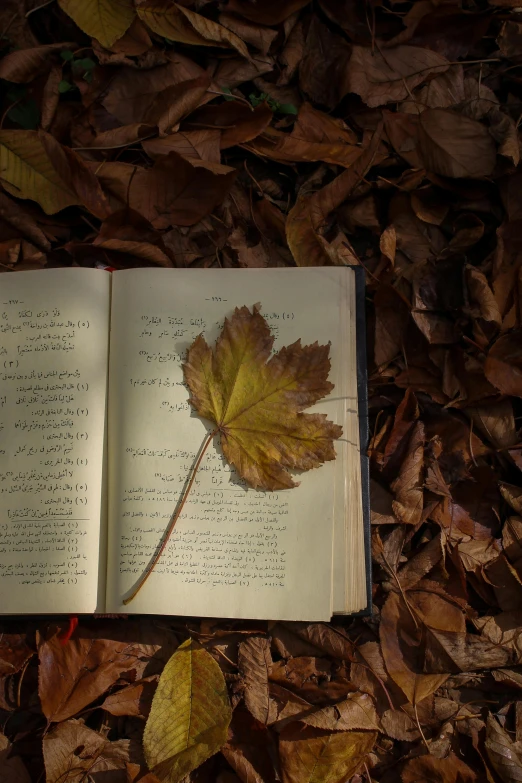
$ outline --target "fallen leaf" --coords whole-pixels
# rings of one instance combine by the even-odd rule
[[[358,93],[369,107],[373,107],[404,100],[413,89],[433,73],[440,73],[450,67],[446,58],[428,49],[410,46],[401,46],[391,49],[372,51],[369,47],[354,46],[348,67],[348,91]]]
[[[260,637],[251,637],[240,644],[238,654],[238,667],[244,681],[244,698],[246,707],[259,722],[265,725],[272,723],[275,717],[275,707],[270,698],[268,687],[268,678],[272,660],[270,652],[270,644],[267,639]]]
[[[165,666],[159,681],[145,729],[143,744],[147,763],[152,772],[162,781],[176,783],[216,752],[225,744],[232,714],[223,676],[219,667],[210,654],[190,639],[181,645]]]
[[[493,345],[487,355],[484,367],[486,378],[502,393],[522,397],[522,330],[516,330],[499,338]]]
[[[262,4],[254,4],[246,0],[230,0],[226,8],[258,24],[267,25],[278,25],[290,16],[308,4],[311,0],[263,0]]]
[[[19,671],[30,658],[34,655],[34,651],[27,643],[25,635],[0,633],[0,676],[4,676],[14,674]]]
[[[186,158],[194,158],[200,160],[205,160],[220,163],[220,146],[221,134],[219,130],[204,129],[197,131],[181,131],[160,139],[151,139],[142,142],[142,146],[146,153],[153,159],[159,156],[168,154],[173,151]]]
[[[474,783],[477,778],[473,770],[452,752],[446,758],[438,758],[432,755],[424,755],[408,761],[404,767],[401,776],[403,783],[418,783],[419,780],[431,781],[439,783]]]
[[[0,62],[0,78],[10,82],[19,83],[25,83],[30,82],[35,78],[51,67],[53,53],[57,53],[61,50],[68,49],[74,50],[77,46],[73,43],[59,43],[14,51],[4,56]]]
[[[222,747],[221,752],[230,765],[237,773],[241,781],[248,781],[248,783],[275,783],[276,779],[274,766],[272,760],[273,756],[277,751],[272,735],[250,715],[251,714],[239,705],[234,711],[226,745]]]
[[[61,783],[65,780],[72,783],[80,783],[87,775],[95,781],[114,780],[109,773],[119,770],[125,770],[126,762],[129,758],[129,740],[107,741],[97,732],[87,727],[78,720],[69,720],[60,723],[52,728],[43,738],[43,751],[46,773],[46,783]],[[117,780],[124,780],[121,776]]]
[[[152,109],[162,91],[186,81],[201,77],[204,73],[203,69],[187,57],[176,53],[170,56],[168,63],[151,69],[137,70],[129,68],[122,69],[114,75],[107,86],[106,93],[102,99],[102,104],[106,110],[124,125],[130,125],[134,123],[143,123],[143,119]]]
[[[31,777],[21,757],[16,755],[11,755],[12,744],[4,734],[0,732],[0,779],[8,783],[31,783]]]
[[[377,737],[377,732],[345,732],[329,733],[309,727],[301,728],[299,724],[286,727],[280,735],[279,746],[284,783],[341,783],[352,776],[363,762],[372,749]]]
[[[124,642],[117,642],[107,639],[74,638],[69,640],[65,646],[61,644],[57,635],[48,640],[40,642],[38,650],[39,659],[38,690],[43,712],[49,721],[58,722],[66,720],[100,697],[124,673],[137,665],[137,654]]]
[[[75,22],[84,32],[100,41],[103,46],[110,48],[117,39],[121,38],[130,26],[135,16],[134,3],[130,0],[118,0],[117,4],[108,0],[58,0],[60,6]]]
[[[362,693],[354,693],[345,700],[324,708],[294,717],[305,724],[319,729],[340,731],[363,730],[376,731],[380,730],[378,717],[372,700],[368,694]]]
[[[157,677],[153,676],[123,688],[108,695],[100,707],[115,716],[123,716],[123,715],[147,717],[150,711],[152,700],[154,694]]]
[[[333,440],[341,436],[341,427],[327,420],[325,414],[302,414],[302,410],[328,394],[334,386],[326,380],[330,369],[329,347],[316,344],[302,347],[299,340],[270,357],[274,339],[256,304],[251,312],[245,307],[236,309],[231,319],[227,319],[213,353],[202,336],[198,336],[188,351],[183,374],[191,392],[190,402],[200,415],[216,423],[225,457],[251,487],[275,490],[296,486],[287,469],[305,471],[335,458]]]
[[[115,207],[121,208],[127,204],[146,219],[156,228],[163,229],[173,225],[192,226],[211,212],[229,190],[236,176],[235,169],[215,164],[216,170],[208,170],[202,167],[197,167],[189,160],[170,150],[168,155],[159,157],[151,170],[116,161],[96,166],[97,176],[104,189],[115,198]]]
[[[422,481],[424,462],[424,426],[422,422],[417,422],[414,426],[410,436],[406,456],[401,466],[399,475],[396,480],[392,483],[391,487],[395,494],[395,499],[392,504],[394,514],[402,523],[416,525],[421,521],[423,506],[423,494]]]
[[[192,127],[202,126],[209,128],[216,127],[221,131],[220,144],[221,149],[226,149],[236,145],[246,143],[255,138],[267,128],[273,117],[273,112],[264,101],[253,109],[238,101],[229,101],[218,105],[207,105],[194,112],[184,125],[188,129]]]
[[[147,121],[158,125],[160,136],[168,135],[176,130],[181,119],[195,110],[204,100],[210,87],[211,81],[209,74],[205,73],[200,76],[169,87],[159,93],[156,100],[144,117]]]
[[[498,109],[493,108],[489,110],[487,117],[490,123],[489,131],[495,140],[499,145],[498,154],[510,159],[515,168],[520,160],[520,148],[517,127],[511,117]]]
[[[301,196],[289,213],[286,222],[286,232],[288,245],[298,266],[317,266],[336,264],[335,254],[329,251],[328,244],[318,231],[330,213],[344,201],[355,187],[359,184],[373,164],[377,155],[381,132],[380,127],[374,134],[368,146],[352,165],[330,183],[311,196]]]
[[[509,736],[506,730],[502,728],[492,715],[488,713],[485,746],[489,759],[494,769],[504,783],[515,783],[515,781],[522,781],[522,748],[519,743],[513,742]]]
[[[166,0],[148,0],[137,5],[137,13],[144,23],[155,33],[171,40],[187,44],[209,46],[221,46],[233,48],[246,59],[250,59],[247,47],[239,36],[217,23],[179,4],[170,2]]]
[[[333,110],[341,100],[350,90],[347,71],[350,60],[350,48],[343,37],[334,33],[314,15],[311,20],[304,45],[304,56],[300,63],[299,70],[299,86],[309,99],[320,105],[324,105]]]
[[[410,657],[420,653],[420,628],[416,626],[401,596],[396,593],[390,593],[382,610],[382,617],[380,627],[380,638],[385,665],[390,676],[401,689],[409,701],[414,705],[436,691],[446,680],[450,674],[422,674],[422,666],[418,667],[419,671],[414,671],[405,660],[405,653],[409,651]]]
[[[47,214],[53,214],[69,206],[81,203],[75,192],[65,183],[52,164],[43,141],[44,136],[35,131],[17,130],[0,130],[0,174],[4,188],[11,194],[17,197],[37,201]]]
[[[426,168],[439,175],[456,178],[464,177],[477,178],[492,175],[496,160],[496,151],[494,142],[486,127],[455,112],[443,109],[429,109],[422,113],[419,119],[418,148]]]

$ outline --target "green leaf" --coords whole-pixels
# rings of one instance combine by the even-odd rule
[[[68,92],[74,89],[75,87],[74,85],[70,83],[66,80],[61,80],[58,86],[58,89],[59,93],[63,94]]]
[[[73,68],[76,69],[90,71],[96,67],[96,62],[91,59],[92,58],[87,58],[89,57],[75,60],[73,64]]]
[[[225,682],[220,668],[212,656],[197,643],[190,639],[181,645],[167,663],[160,678],[144,733],[143,744],[146,761],[151,771],[164,783],[177,783],[221,748],[227,740],[227,734],[232,714]]]
[[[298,111],[297,107],[293,104],[279,104],[279,111],[283,113],[295,115],[299,114],[298,113]]]
[[[74,54],[71,50],[65,49],[60,53],[60,57],[66,62],[68,62],[72,60],[74,56]]]
[[[40,114],[38,106],[36,102],[33,98],[30,98],[25,101],[13,107],[8,113],[8,118],[13,122],[19,125],[26,130],[35,130],[38,128],[40,120]]]

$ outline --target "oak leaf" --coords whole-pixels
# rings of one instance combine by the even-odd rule
[[[334,387],[327,379],[330,368],[329,346],[302,346],[299,340],[270,357],[274,339],[256,304],[251,312],[247,307],[236,308],[232,318],[226,319],[214,353],[200,334],[189,349],[184,367],[185,379],[191,392],[190,402],[201,416],[216,423],[225,457],[236,469],[241,477],[252,487],[276,490],[297,486],[287,470],[308,470],[336,457],[332,441],[340,437],[342,430],[340,426],[328,421],[325,414],[305,414],[300,412],[328,394]]]
[[[152,704],[143,739],[145,757],[150,770],[162,781],[176,783],[220,749],[225,744],[232,713],[224,679],[219,666],[208,652],[190,639],[181,645],[168,662],[163,671]]]

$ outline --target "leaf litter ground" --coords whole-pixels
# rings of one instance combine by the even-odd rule
[[[156,782],[143,757],[142,737],[159,677],[177,647],[191,637],[222,670],[233,710],[225,745],[188,776],[194,782],[404,781],[518,781],[522,779],[522,403],[522,217],[520,149],[522,19],[515,0],[481,0],[458,3],[328,0],[138,2],[5,0],[0,10],[2,103],[0,138],[0,268],[3,272],[70,265],[195,267],[254,267],[359,263],[366,270],[370,377],[373,591],[373,616],[315,624],[164,618],[82,618],[76,628],[57,618],[3,618],[0,639],[0,780],[12,781]]]

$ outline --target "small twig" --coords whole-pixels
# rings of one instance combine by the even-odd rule
[[[27,18],[32,14],[38,11],[54,2],[56,0],[47,0],[44,3],[26,12],[25,17]]]
[[[26,671],[28,665],[31,659],[29,658],[25,663],[23,667],[19,678],[17,690],[17,707],[20,708],[21,704],[21,693],[22,681]]]
[[[254,107],[252,105],[247,99],[242,96],[238,96],[234,94],[211,89],[207,89],[208,93],[222,96],[236,100],[245,103],[252,112],[254,111]]]
[[[106,146],[86,146],[72,147],[72,149],[76,151],[81,150],[99,151],[108,150],[119,149],[131,146],[140,143],[145,140],[149,139],[157,135],[157,131],[155,131],[141,138],[129,142],[116,145]]]
[[[157,564],[161,557],[169,540],[176,523],[182,511],[193,484],[198,469],[210,443],[219,430],[218,427],[208,434],[202,446],[194,466],[190,480],[170,518],[167,528],[160,546],[148,567],[128,597],[122,601],[126,605],[131,602],[143,586]]]
[[[24,100],[24,97],[20,97],[9,106],[7,107],[2,116],[0,120],[0,130],[3,126],[3,124],[6,117],[11,110],[17,105]]]
[[[473,429],[473,419],[470,420],[469,442],[469,448],[471,457],[475,467],[478,467],[478,464],[474,456],[473,451],[472,443]]]

